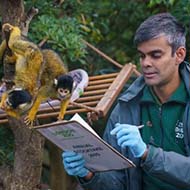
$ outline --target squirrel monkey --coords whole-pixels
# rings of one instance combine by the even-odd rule
[[[29,111],[28,115],[25,118],[25,123],[32,126],[39,107],[42,101],[44,101],[48,99],[48,98],[55,99],[59,99],[61,102],[60,106],[60,110],[58,118],[58,120],[62,120],[64,118],[65,112],[69,103],[70,99],[74,86],[73,78],[69,75],[68,76],[67,71],[64,65],[64,64],[57,53],[52,50],[44,49],[46,50],[42,50],[42,52],[44,60],[44,66],[40,81],[41,85],[34,103]]]
[[[8,23],[3,25],[2,29],[5,34],[5,38],[7,46],[12,52],[13,55],[12,58],[15,59],[15,68],[14,85],[12,89],[3,93],[0,104],[0,108],[4,109],[8,115],[15,117],[19,117],[20,112],[27,111],[29,108],[29,104],[31,104],[32,100],[37,93],[39,86],[39,76],[41,71],[41,67],[43,62],[43,56],[40,49],[37,46],[37,45],[21,38],[21,31],[18,26],[13,26]],[[20,94],[20,99],[23,99],[22,103],[18,101],[18,102],[13,98]],[[3,48],[5,43],[3,40],[2,46]],[[13,107],[13,100],[15,101]]]
[[[63,119],[73,88],[73,79],[71,76],[67,75],[67,71],[62,61],[58,55],[54,51],[50,50],[41,50],[33,43],[26,40],[21,39],[21,32],[19,28],[15,26],[8,24],[3,24],[3,31],[6,37],[7,46],[12,52],[14,56],[15,60],[15,73],[14,82],[15,86],[10,90],[2,94],[2,98],[0,104],[0,108],[4,109],[7,113],[9,115],[19,118],[19,116],[29,110],[28,114],[25,118],[25,123],[28,125],[32,125],[41,102],[49,98],[55,99],[56,98],[61,100],[60,112],[58,118],[59,120]],[[2,50],[5,46],[5,42],[3,42],[2,48]]]

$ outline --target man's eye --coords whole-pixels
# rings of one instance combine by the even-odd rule
[[[145,57],[145,55],[143,54],[139,54],[139,58],[142,59],[146,58]]]
[[[161,53],[152,53],[151,56],[152,58],[157,59],[161,58],[162,54],[161,56]]]

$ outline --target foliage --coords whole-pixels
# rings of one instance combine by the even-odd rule
[[[76,19],[69,18],[65,19],[57,19],[54,17],[50,18],[44,15],[38,17],[38,21],[33,24],[31,29],[32,35],[30,35],[32,40],[38,42],[36,41],[42,40],[47,37],[47,42],[46,46],[48,46],[57,51],[62,55],[64,60],[66,61],[70,61],[72,62],[77,60],[81,61],[83,61],[79,59],[85,58],[84,57],[86,53],[85,49],[85,45],[81,42],[81,36],[79,33],[78,28],[78,24]]]
[[[28,6],[36,6],[39,10],[39,15],[33,19],[35,20],[31,24],[29,34],[29,38],[36,43],[38,43],[45,39],[45,48],[49,48],[53,49],[58,52],[66,63],[70,63],[78,61],[83,64],[85,64],[84,58],[86,54],[85,44],[82,41],[82,35],[80,32],[80,24],[77,19],[68,15],[62,15],[62,10],[52,5],[52,1],[43,2],[37,1],[33,1],[33,5],[29,2]]]
[[[154,5],[159,5],[164,4],[166,7],[173,6],[173,4],[174,4],[176,0],[150,0],[148,6],[151,7],[156,6]]]
[[[30,27],[29,36],[31,40],[37,43],[46,38],[47,38],[46,46],[58,51],[63,58],[69,65],[70,69],[82,66],[76,61],[80,61],[89,72],[91,74],[98,71],[103,68],[107,67],[113,70],[113,65],[109,63],[93,52],[87,49],[88,55],[87,57],[84,44],[80,41],[83,38],[97,47],[107,54],[113,56],[112,58],[123,64],[134,59],[135,53],[133,45],[133,32],[141,20],[148,15],[148,10],[146,15],[143,10],[146,9],[146,4],[139,4],[131,0],[127,4],[125,0],[112,1],[107,0],[101,1],[100,0],[94,1],[87,1],[65,0],[61,6],[55,7],[51,1],[35,1],[37,0],[29,1],[26,1],[26,7],[36,6],[39,10],[39,14],[33,21]],[[134,7],[136,7],[136,11],[134,13]],[[126,18],[130,18],[127,21]]]

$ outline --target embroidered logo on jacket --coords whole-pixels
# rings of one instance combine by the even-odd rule
[[[176,124],[175,130],[176,138],[181,139],[185,138],[184,137],[183,124],[183,123],[178,120]]]

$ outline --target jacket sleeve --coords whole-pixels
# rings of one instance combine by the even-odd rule
[[[184,189],[190,188],[190,157],[187,157],[174,152],[167,152],[162,150],[164,149],[153,147],[155,146],[150,145],[147,157],[145,161],[141,163],[142,168],[149,174],[157,178],[173,185],[179,188],[186,188]]]
[[[107,172],[95,173],[93,177],[90,181],[85,181],[81,178],[78,179],[81,185],[84,189],[97,190],[97,189],[106,190],[125,190],[126,188],[124,183],[124,180],[121,180],[125,177],[124,175],[124,171],[111,171]]]
[[[96,173],[94,175],[90,181],[84,181],[83,179],[79,178],[79,181],[82,187],[84,188],[88,188],[92,190],[98,190],[96,189],[107,190],[125,190],[126,188],[126,175],[125,170],[119,170],[115,171],[112,171]],[[103,139],[119,151],[121,152],[121,151],[117,144],[115,139],[109,134],[114,125],[117,120],[118,115],[116,111],[118,108],[118,106],[116,106],[109,119],[106,126]]]

